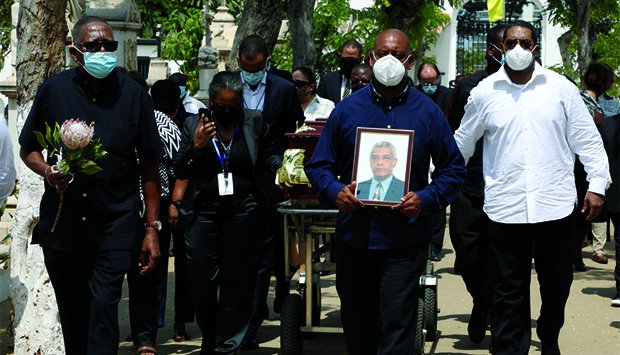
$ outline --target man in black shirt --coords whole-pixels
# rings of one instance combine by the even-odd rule
[[[117,42],[113,38],[112,28],[102,19],[88,15],[77,22],[73,30],[74,45],[70,50],[73,60],[79,64],[77,68],[64,71],[46,80],[39,89],[19,139],[22,159],[31,170],[45,178],[45,190],[40,207],[40,219],[33,231],[33,243],[42,245],[46,267],[55,291],[64,338],[66,354],[117,354],[119,343],[118,309],[124,277],[140,250],[140,274],[152,271],[159,257],[158,231],[161,225],[158,219],[159,199],[159,178],[157,172],[157,164],[164,154],[154,118],[152,104],[147,92],[128,76],[115,70]],[[99,138],[108,155],[97,162],[102,171],[94,175],[75,173],[71,181],[69,175],[54,172],[57,158],[49,155],[45,160],[33,131],[45,132],[45,123],[52,125],[76,118],[95,124],[95,138]],[[146,225],[139,217],[140,198],[138,181],[140,173],[144,184],[146,211]],[[61,195],[64,194],[64,206],[55,232],[51,232]]]
[[[477,143],[474,154],[470,159],[467,165],[467,173],[462,191],[451,205],[451,215],[449,228],[450,236],[456,254],[455,269],[462,277],[468,291],[473,299],[473,306],[468,326],[468,332],[471,342],[480,343],[484,338],[490,310],[492,306],[494,292],[492,278],[492,266],[487,228],[488,217],[482,210],[484,198],[484,182],[482,172],[482,138]],[[454,101],[448,116],[448,120],[454,132],[459,127],[471,91],[483,79],[499,70],[503,62],[502,53],[500,49],[502,42],[505,25],[496,25],[487,32],[487,44],[486,55],[487,67],[483,70],[462,79],[455,88]]]

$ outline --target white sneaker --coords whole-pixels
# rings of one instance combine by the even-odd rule
[[[620,307],[620,294],[618,294],[613,300],[612,298],[611,305],[613,307]]]

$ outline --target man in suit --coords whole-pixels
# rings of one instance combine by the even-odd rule
[[[318,94],[319,96],[330,100],[337,104],[351,93],[351,72],[354,67],[361,63],[362,59],[362,46],[357,40],[347,40],[342,46],[338,53],[339,57],[339,70],[327,73],[321,76],[318,88]]]
[[[371,151],[370,158],[370,164],[373,175],[371,179],[359,183],[358,188],[358,198],[363,199],[392,202],[399,202],[404,193],[404,182],[393,175],[393,170],[398,162],[394,145],[390,142],[384,141],[380,141],[375,143]]]
[[[612,181],[606,194],[605,207],[615,230],[614,234],[616,262],[614,274],[615,279],[616,293],[612,300],[611,305],[614,307],[620,307],[620,210],[620,146],[618,137],[620,137],[620,114],[612,116],[604,117],[599,123],[598,128],[602,138],[609,161],[609,169]]]
[[[304,116],[295,87],[291,82],[269,72],[269,62],[270,56],[266,41],[257,35],[251,35],[242,40],[239,47],[238,63],[244,88],[243,93],[243,104],[245,108],[263,112],[263,120],[269,127],[269,137],[273,142],[278,152],[282,156],[286,148],[285,133],[294,132],[297,126],[303,124]],[[281,303],[289,291],[289,284],[285,281],[284,268],[284,251],[281,220],[274,205],[283,200],[282,191],[275,187],[270,192],[272,207],[267,229],[264,234],[265,240],[256,282],[253,316],[251,323],[241,348],[247,350],[258,348],[258,330],[263,320],[268,314],[266,303],[272,267],[275,267],[276,283],[276,297],[274,301],[274,312],[280,312]],[[271,182],[276,178],[272,174]]]

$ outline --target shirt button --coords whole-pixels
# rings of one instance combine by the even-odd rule
[[[83,221],[86,221],[86,217],[81,217],[82,222]]]
[[[87,193],[83,193],[82,196],[82,197],[86,198],[87,197]]]

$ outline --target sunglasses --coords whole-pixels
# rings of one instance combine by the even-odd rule
[[[518,43],[523,49],[530,49],[532,48],[534,44],[532,40],[526,39],[507,39],[504,43],[506,49],[514,49]]]
[[[99,52],[102,47],[106,52],[113,52],[117,50],[118,46],[118,41],[95,41],[93,42],[85,42],[78,45],[82,46],[85,50],[87,52]]]
[[[240,104],[232,105],[218,103],[214,103],[211,108],[215,111],[222,112],[233,112],[240,111],[241,109]]]
[[[293,82],[295,86],[295,87],[300,88],[307,86],[310,82],[308,81],[298,80],[294,80]]]

